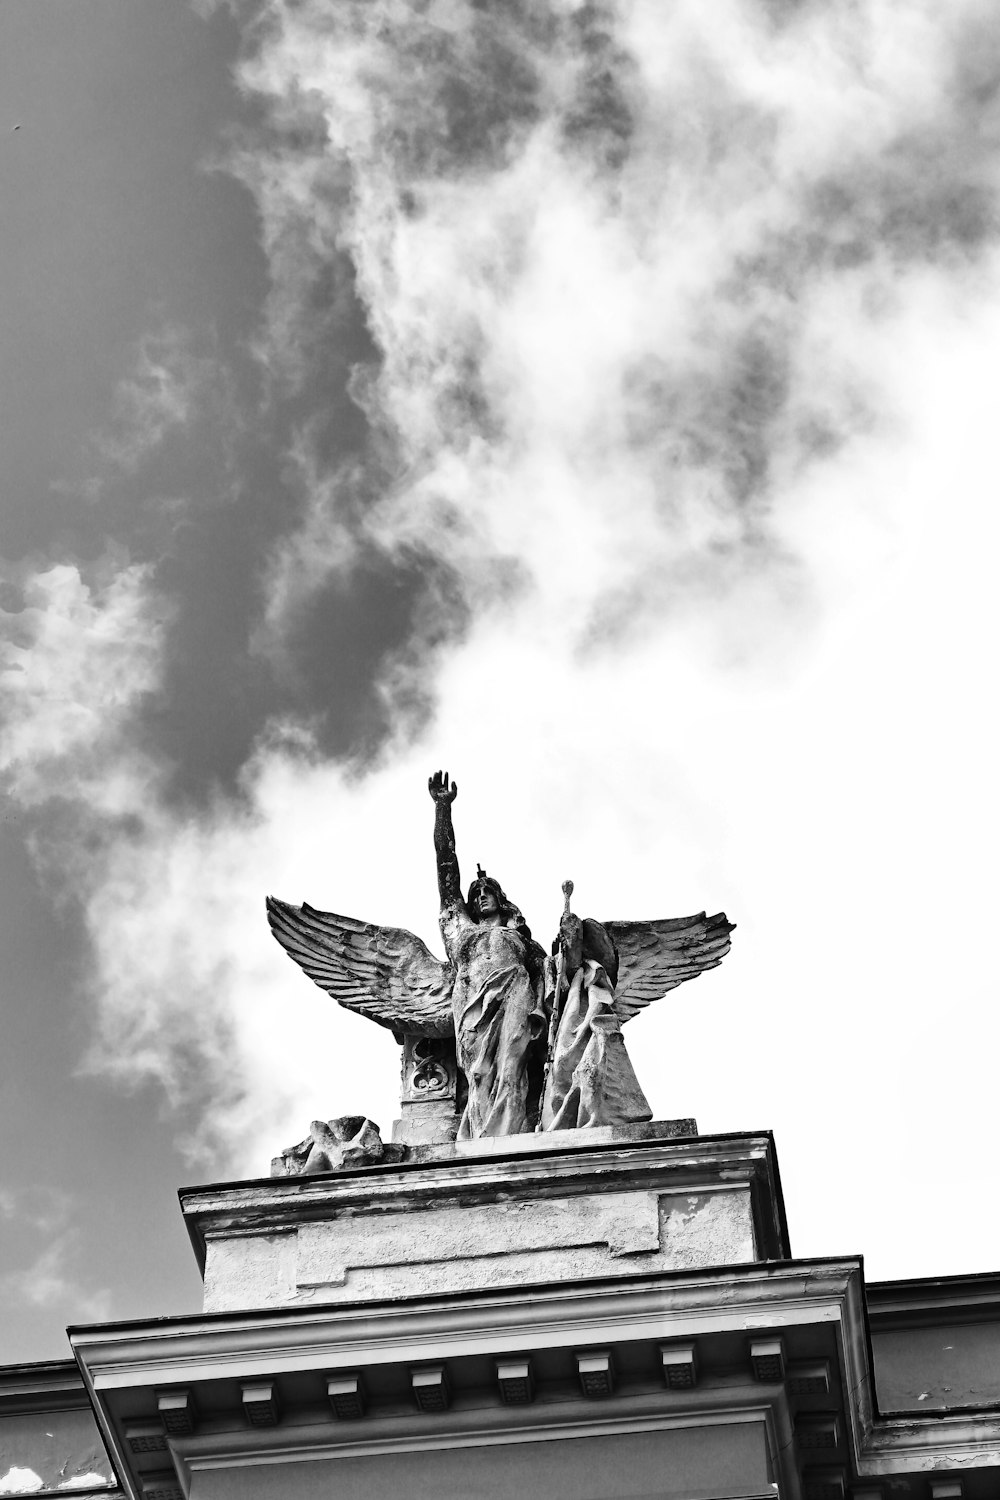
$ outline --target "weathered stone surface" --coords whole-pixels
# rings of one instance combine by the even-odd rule
[[[378,1126],[365,1117],[349,1116],[326,1121],[312,1121],[309,1136],[271,1160],[271,1175],[275,1177],[306,1175],[401,1161],[405,1154],[405,1146],[382,1143]]]
[[[416,1144],[409,1147],[406,1160],[414,1162],[442,1162],[469,1159],[532,1155],[564,1149],[634,1143],[645,1140],[679,1139],[698,1136],[697,1121],[691,1117],[668,1121],[636,1122],[624,1125],[596,1126],[586,1127],[586,1136],[581,1136],[580,1129],[559,1130],[502,1137],[484,1137],[423,1145]]]
[[[297,1234],[296,1301],[310,1300],[310,1293],[325,1301],[434,1293],[523,1284],[557,1275],[568,1280],[608,1274],[609,1259],[629,1257],[629,1269],[687,1269],[716,1264],[749,1262],[755,1258],[748,1193],[675,1197],[647,1194],[606,1194],[598,1201],[548,1200],[539,1205],[505,1204],[481,1213],[473,1226],[462,1207],[421,1214],[424,1261],[411,1226],[395,1225],[395,1233],[359,1238],[355,1226],[353,1243],[332,1224],[305,1226]]]
[[[414,1296],[745,1263],[775,1254],[774,1231],[755,1206],[755,1182],[764,1174],[767,1202],[774,1202],[769,1144],[760,1138],[674,1139],[650,1125],[626,1129],[582,1130],[526,1138],[519,1151],[508,1138],[505,1151],[486,1155],[481,1141],[446,1147],[447,1157],[288,1182],[195,1190],[182,1196],[189,1223],[205,1251],[205,1307],[207,1311]]]
[[[452,1100],[411,1101],[403,1099],[400,1106],[400,1118],[393,1122],[392,1133],[393,1143],[415,1146],[447,1145],[455,1141],[459,1120]]]
[[[379,1234],[359,1238],[357,1219],[339,1218],[330,1222],[302,1226],[298,1232],[297,1279],[299,1287],[344,1285],[351,1270],[362,1267],[397,1267],[468,1259],[502,1261],[526,1251],[540,1252],[589,1244],[602,1245],[611,1256],[658,1250],[661,1241],[657,1195],[652,1193],[604,1193],[597,1202],[589,1195],[572,1198],[541,1198],[534,1201],[485,1204],[472,1214],[464,1205],[422,1209],[417,1236],[409,1214],[398,1214],[379,1224]]]
[[[367,1223],[363,1216],[298,1228],[284,1233],[215,1242],[205,1281],[205,1311],[222,1311],[245,1307],[359,1300],[514,1286],[553,1279],[576,1280],[610,1275],[616,1261],[627,1262],[627,1270],[675,1270],[752,1262],[756,1257],[748,1191],[684,1195],[606,1194],[574,1202],[549,1199],[537,1204],[492,1205],[473,1212],[462,1206],[420,1212],[404,1211],[390,1222]]]

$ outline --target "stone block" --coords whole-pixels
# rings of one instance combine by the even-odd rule
[[[150,1421],[129,1421],[124,1424],[124,1439],[130,1453],[135,1456],[153,1453],[164,1453],[168,1451],[166,1437],[161,1419]]]
[[[244,1384],[242,1388],[242,1404],[247,1423],[252,1427],[265,1427],[277,1425],[280,1413],[277,1391],[273,1382],[257,1382],[250,1384]]]
[[[844,1469],[835,1467],[825,1468],[806,1468],[802,1478],[802,1492],[803,1500],[845,1500],[848,1494],[847,1485],[847,1475]]]
[[[437,1365],[411,1370],[411,1384],[415,1402],[420,1411],[430,1414],[446,1411],[450,1405],[450,1389],[445,1366]]]
[[[359,1420],[365,1415],[366,1405],[364,1386],[361,1376],[357,1371],[328,1377],[327,1382],[327,1393],[334,1416],[339,1420]]]
[[[800,1450],[807,1451],[822,1449],[836,1449],[840,1444],[840,1431],[836,1414],[830,1414],[799,1416],[795,1423],[795,1440]]]
[[[737,1140],[657,1138],[648,1126],[636,1128],[631,1142],[622,1130],[559,1132],[572,1140],[554,1143],[544,1135],[529,1136],[515,1150],[460,1154],[457,1147],[442,1147],[443,1158],[220,1189],[193,1189],[182,1196],[189,1225],[204,1249],[206,1311],[411,1297],[621,1275],[745,1264],[781,1253],[781,1239],[774,1245],[774,1204],[759,1187],[770,1187],[769,1146]]]
[[[164,1431],[172,1436],[191,1435],[197,1428],[197,1411],[192,1393],[188,1389],[179,1388],[157,1392],[157,1407]]]
[[[599,1398],[613,1395],[615,1380],[613,1357],[609,1351],[587,1351],[578,1353],[576,1358],[581,1389],[584,1395],[590,1398]]]
[[[790,1395],[801,1396],[826,1396],[830,1390],[830,1367],[828,1359],[812,1362],[793,1362],[788,1367],[786,1378],[786,1389]]]
[[[143,1500],[184,1500],[183,1491],[174,1471],[170,1469],[146,1473],[141,1476],[140,1483]]]
[[[697,1383],[697,1367],[695,1346],[689,1343],[661,1345],[660,1350],[664,1380],[668,1389],[692,1389]]]
[[[754,1379],[766,1383],[777,1383],[784,1380],[785,1366],[782,1341],[778,1338],[751,1340],[749,1347],[749,1353]]]
[[[516,1405],[529,1404],[534,1398],[534,1384],[531,1358],[526,1357],[512,1360],[497,1360],[496,1365],[497,1384],[504,1405]]]

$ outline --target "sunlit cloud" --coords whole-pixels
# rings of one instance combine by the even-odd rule
[[[861,24],[842,7],[790,8],[780,17],[751,4],[727,4],[724,15],[690,6],[557,6],[490,13],[460,4],[424,8],[256,6],[262,43],[244,62],[243,84],[270,104],[273,135],[239,157],[239,172],[255,193],[271,258],[273,301],[307,310],[324,277],[349,254],[379,355],[353,377],[373,430],[370,464],[308,472],[306,520],[276,557],[268,618],[275,629],[352,559],[352,532],[399,557],[421,556],[452,567],[455,587],[440,603],[438,630],[529,581],[540,583],[561,628],[593,645],[654,618],[767,576],[794,615],[810,595],[799,557],[782,544],[781,516],[795,507],[803,478],[892,415],[890,395],[868,369],[930,266],[957,284],[995,243],[994,103],[979,81],[990,69],[973,5],[950,12],[870,4]]]
[[[0,766],[15,797],[28,808],[53,801],[82,804],[93,818],[126,816],[143,797],[155,797],[156,767],[133,741],[137,704],[158,687],[162,633],[170,607],[154,593],[149,568],[120,563],[113,553],[84,575],[79,566],[66,564],[21,573],[18,609],[2,615],[0,674],[4,697],[3,725],[0,734]]]

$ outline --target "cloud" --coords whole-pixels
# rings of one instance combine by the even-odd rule
[[[36,846],[80,900],[90,937],[94,1042],[87,1065],[127,1086],[156,1079],[192,1152],[224,1171],[257,1171],[312,1118],[354,1110],[392,1118],[395,1058],[389,1038],[335,1008],[288,965],[263,924],[264,891],[434,935],[435,909],[425,777],[437,762],[456,770],[461,857],[495,868],[540,935],[558,919],[560,880],[574,876],[585,912],[640,917],[725,906],[740,925],[731,959],[682,1000],[636,1022],[641,1077],[659,1115],[699,1114],[718,1130],[746,1127],[767,1077],[769,1122],[789,1125],[790,1182],[821,1144],[814,1099],[857,1073],[860,1034],[873,1074],[898,1066],[900,1006],[872,1002],[904,994],[910,1036],[926,1035],[938,996],[982,992],[981,955],[923,935],[936,910],[951,931],[989,910],[974,830],[993,825],[991,738],[975,685],[987,671],[995,467],[989,407],[1000,306],[995,249],[997,60],[976,5],[692,5],[302,3],[245,5],[242,86],[261,107],[261,127],[241,140],[231,164],[256,198],[271,283],[255,345],[283,482],[250,523],[236,519],[212,587],[245,591],[249,669],[296,687],[256,697],[234,787],[186,805],[167,795],[168,758],[145,710],[164,692],[183,615],[157,569],[123,559],[98,578],[68,565],[31,575],[10,656],[9,772],[15,794],[39,819]],[[409,603],[378,648],[323,607],[361,581],[371,616],[405,586]],[[361,659],[376,706],[369,735],[353,716],[348,669]],[[965,769],[944,816],[931,791],[947,772],[960,725]],[[356,423],[338,445],[334,387],[348,372]],[[150,433],[178,409],[169,380],[154,380]],[[963,910],[951,872],[980,871]],[[233,678],[247,665],[224,637]],[[332,755],[329,723],[347,725]]]
[[[32,1231],[40,1234],[49,1235],[65,1227],[71,1212],[71,1200],[64,1192],[45,1186],[13,1189],[0,1184],[0,1216],[9,1222],[25,1225]]]
[[[180,324],[162,320],[139,338],[113,391],[106,419],[89,440],[83,457],[85,472],[53,484],[53,491],[73,502],[90,501],[89,525],[128,535],[132,545],[149,553],[162,549],[172,530],[189,518],[196,496],[201,508],[234,501],[239,445],[245,437],[246,408],[241,398],[239,362],[210,326],[197,332]]]
[[[356,366],[353,388],[373,430],[366,462],[329,468],[299,434],[299,461],[308,501],[301,529],[283,540],[272,566],[267,628],[274,635],[356,557],[359,537],[397,559],[426,558],[428,574],[452,578],[431,609],[436,633],[463,633],[467,616],[533,584],[589,646],[768,573],[793,614],[810,593],[779,525],[809,467],[829,460],[893,413],[863,357],[906,311],[908,286],[936,267],[957,283],[996,244],[995,69],[981,43],[982,8],[870,6],[773,9],[731,2],[709,20],[698,6],[555,5],[492,11],[466,4],[328,6],[248,6],[257,28],[241,74],[245,88],[268,105],[270,129],[242,151],[236,168],[257,197],[272,274],[271,352],[347,255],[378,354]],[[411,652],[414,675],[425,673],[425,653]]]
[[[68,1269],[76,1252],[76,1239],[69,1234],[59,1237],[42,1251],[31,1265],[21,1270],[9,1272],[0,1277],[0,1301],[15,1306],[29,1305],[41,1309],[62,1308],[76,1320],[100,1322],[109,1319],[112,1305],[112,1294],[108,1287],[96,1290],[85,1287]]]
[[[172,432],[189,427],[197,414],[204,419],[206,402],[215,395],[217,384],[226,374],[212,358],[194,351],[191,337],[179,328],[166,328],[157,334],[147,334],[140,342],[133,369],[120,382],[115,393],[112,426],[99,442],[105,458],[127,473],[134,473],[153,450],[158,449]],[[223,427],[217,412],[214,416],[217,426]]]
[[[110,1315],[112,1296],[108,1288],[93,1289],[76,1274],[75,1264],[79,1254],[79,1237],[72,1225],[73,1201],[68,1195],[57,1190],[37,1186],[26,1189],[11,1189],[0,1185],[0,1216],[7,1222],[8,1230],[26,1230],[31,1240],[43,1239],[43,1246],[28,1265],[0,1275],[0,1303],[19,1308],[27,1305],[41,1309],[57,1308],[73,1319],[106,1320]]]
[[[85,573],[79,566],[64,564],[33,571],[21,567],[19,586],[21,608],[4,616],[0,670],[5,710],[0,742],[0,768],[13,795],[27,808],[55,800],[68,808],[78,803],[94,823],[106,818],[112,826],[141,796],[154,796],[158,770],[133,741],[137,705],[158,686],[162,635],[170,607],[153,589],[150,568],[123,562],[111,554]]]

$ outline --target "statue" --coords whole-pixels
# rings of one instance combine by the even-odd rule
[[[729,950],[732,927],[723,913],[668,920],[623,922],[582,920],[570,911],[571,882],[564,883],[565,907],[551,955],[535,941],[520,910],[480,866],[463,900],[451,810],[458,787],[439,771],[427,783],[435,808],[434,840],[446,961],[437,960],[420,939],[406,932],[267,898],[268,919],[275,937],[312,980],[340,1003],[391,1029],[399,1040],[410,1039],[418,1067],[433,1088],[446,1073],[446,1051],[453,1037],[458,1076],[459,1139],[642,1121],[652,1117],[624,1046],[622,1024],[680,983],[718,965]]]

